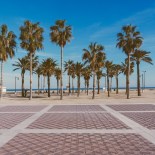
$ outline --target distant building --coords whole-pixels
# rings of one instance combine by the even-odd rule
[[[6,87],[2,87],[2,93],[4,93],[5,95],[6,91]],[[1,91],[1,84],[0,86],[0,93]]]

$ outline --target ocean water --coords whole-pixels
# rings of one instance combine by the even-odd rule
[[[15,89],[7,89],[7,92],[14,92],[15,90]],[[138,88],[136,87],[130,87],[130,90],[135,90]],[[155,89],[155,87],[145,87],[145,89]],[[120,91],[121,90],[127,89],[124,87],[119,87]],[[49,90],[54,91],[58,90],[56,89],[58,88],[52,88]],[[47,91],[49,89],[45,88],[47,89],[40,89],[40,91],[44,91],[43,90]],[[16,92],[21,92],[21,89],[17,89],[16,88]],[[33,91],[38,91],[38,89],[36,88],[34,89],[31,90]],[[80,88],[80,90],[85,90],[85,88]],[[67,90],[69,89],[63,88],[64,91]],[[89,90],[93,90],[93,88],[89,88]],[[117,88],[113,87],[112,90],[113,90]],[[77,88],[74,88],[74,90],[77,90]],[[103,88],[100,88],[100,90],[103,90]],[[72,91],[72,88],[71,89]],[[96,89],[97,91],[97,88]]]

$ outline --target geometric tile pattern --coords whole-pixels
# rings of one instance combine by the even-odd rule
[[[127,126],[122,122],[114,117],[110,114],[106,113],[46,113],[44,114],[31,124],[30,125],[28,128],[35,129],[75,129],[75,128],[78,129],[121,129],[126,128],[124,129],[129,129],[129,127]]]
[[[128,112],[130,113],[122,113],[122,114],[136,122],[145,127],[149,129],[155,129],[155,112],[135,112],[137,113],[133,112]]]
[[[154,155],[155,153],[155,145],[154,145],[145,139],[141,136],[136,134],[84,134],[86,133],[79,134],[73,133],[71,134],[20,134],[15,137],[6,144],[1,148],[0,149],[0,155]]]
[[[33,113],[0,113],[0,129],[9,129],[13,127],[23,121],[29,117],[33,115]]]
[[[155,105],[147,104],[135,104],[133,105],[129,104],[127,105],[106,105],[109,107],[117,111],[155,111]]]
[[[91,111],[105,111],[101,106],[97,105],[56,105],[52,107],[49,111],[51,112],[52,111],[56,112],[57,111],[72,112],[76,112]]]
[[[40,111],[46,107],[47,106],[41,106],[43,105],[37,106],[39,105],[35,106],[28,106],[22,105],[24,106],[7,106],[0,108],[0,112],[36,112]]]

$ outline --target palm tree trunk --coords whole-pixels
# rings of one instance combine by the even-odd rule
[[[98,94],[100,94],[100,81],[101,80],[97,79],[98,87]]]
[[[78,87],[78,91],[77,95],[79,98],[80,90],[80,76],[76,77],[78,78],[77,83]]]
[[[60,80],[61,90],[60,100],[64,99],[63,98],[63,46],[61,46],[61,76]]]
[[[87,94],[88,96],[89,88],[89,80],[87,80]]]
[[[107,77],[105,75],[105,93],[107,90]]]
[[[74,80],[73,82],[74,79],[72,77],[72,95],[74,92]]]
[[[95,72],[93,70],[93,94],[92,99],[96,98],[95,97]]]
[[[86,89],[87,86],[87,83],[85,79],[85,94],[86,92],[87,87]]]
[[[59,81],[57,77],[57,94],[58,96],[59,86]]]
[[[140,85],[140,66],[139,68],[140,63],[138,62],[137,62],[137,86],[138,92],[138,96],[141,96]]]
[[[22,78],[22,97],[25,97],[24,92],[24,74],[23,72],[21,76]]]
[[[45,76],[43,76],[43,93],[45,93]]]
[[[48,97],[50,97],[50,76],[48,74],[47,78],[48,76]]]
[[[118,94],[118,75],[116,75],[116,94]]]
[[[109,86],[110,88],[109,83],[109,74],[107,70],[107,87],[108,93],[108,97],[110,97],[110,91]]]
[[[110,79],[110,93],[112,90],[112,76]]]
[[[32,53],[30,53],[30,98],[28,99],[32,100]]]
[[[69,96],[71,92],[70,87],[70,74],[69,77]]]
[[[1,86],[0,99],[2,99],[3,93],[3,60],[1,60]]]
[[[130,91],[129,85],[130,83],[130,53],[128,53],[128,66],[127,79],[127,99],[129,99],[129,97],[130,93],[129,95]]]
[[[127,73],[126,76],[126,90],[125,94],[127,95]]]
[[[40,75],[38,75],[38,96],[40,93]]]

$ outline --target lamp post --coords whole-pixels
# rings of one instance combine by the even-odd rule
[[[145,89],[145,75],[146,71],[143,71],[144,75],[144,91]]]
[[[15,76],[15,95],[16,93],[16,79],[19,80],[19,79],[20,78]]]
[[[143,72],[141,76],[142,78],[142,82],[141,87],[142,85],[141,89],[142,87],[142,93],[144,88],[143,76]]]

